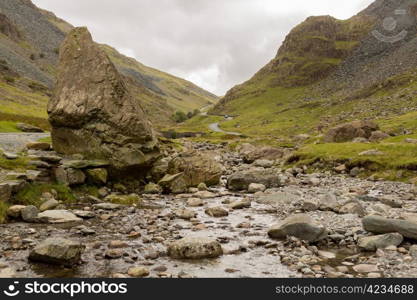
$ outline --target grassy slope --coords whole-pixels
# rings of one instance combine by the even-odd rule
[[[150,90],[155,92],[156,96],[165,99],[170,106],[175,110],[178,110],[186,112],[192,111],[217,102],[218,98],[214,95],[185,80],[166,73],[153,68],[148,67],[131,58],[124,56],[108,45],[102,45],[102,47],[120,70],[126,74],[126,69],[140,73],[143,78],[142,84],[146,85],[147,84],[151,85]],[[161,93],[157,93],[160,89]]]
[[[193,130],[209,132],[206,138],[219,141],[218,134],[211,134],[207,127],[210,123],[219,122],[224,130],[241,132],[250,138],[240,140],[257,143],[296,147],[295,160],[291,163],[313,165],[318,161],[329,168],[344,162],[350,167],[363,166],[367,168],[363,175],[376,174],[380,177],[391,179],[408,179],[417,176],[417,145],[403,142],[407,138],[417,138],[417,70],[394,76],[376,84],[359,90],[325,94],[317,84],[308,80],[312,73],[303,72],[310,66],[322,61],[332,62],[336,65],[341,62],[334,57],[317,57],[318,49],[314,55],[308,54],[304,56],[296,51],[304,41],[310,39],[320,40],[319,44],[325,44],[324,49],[329,49],[329,37],[307,35],[303,37],[298,35],[296,43],[280,50],[276,58],[247,82],[231,90],[212,111],[213,114],[234,116],[234,120],[226,121],[221,117],[209,116],[200,116],[190,120],[177,129],[183,131]],[[356,119],[371,119],[376,121],[383,131],[399,136],[392,137],[380,143],[360,144],[353,143],[333,144],[325,144],[321,142],[322,134],[335,125]],[[345,41],[330,39],[331,54],[335,48],[353,50],[364,33],[358,33],[354,39]],[[385,154],[381,156],[358,156],[361,152],[373,149],[380,150]],[[365,24],[357,21],[346,27],[346,20],[342,27],[357,30],[356,25]],[[311,138],[301,141],[296,137],[300,134],[309,134]],[[289,67],[298,61],[304,66],[295,68]],[[281,59],[286,56],[292,59],[285,61]],[[412,135],[402,135],[410,131]],[[366,32],[369,29],[365,23]]]

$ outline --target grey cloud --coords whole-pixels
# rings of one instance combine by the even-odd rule
[[[264,1],[254,0],[97,0],[73,0],[69,1],[45,0],[32,0],[36,4],[51,11],[76,26],[84,25],[90,28],[96,41],[109,44],[125,52],[134,53],[136,59],[145,64],[189,79],[193,77],[195,82],[217,94],[222,95],[234,85],[250,78],[253,74],[274,57],[280,44],[290,29],[307,17],[307,13],[293,14],[279,14],[265,13]],[[208,72],[215,69],[219,72]]]

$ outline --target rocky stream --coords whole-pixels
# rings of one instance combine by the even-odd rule
[[[21,217],[0,226],[0,276],[5,277],[160,277],[167,278],[220,277],[415,277],[417,273],[417,212],[416,189],[410,184],[353,178],[347,174],[317,173],[308,175],[303,168],[281,169],[273,160],[259,159],[250,164],[246,163],[242,152],[231,152],[225,145],[188,144],[195,151],[213,153],[215,159],[225,167],[219,186],[190,188],[188,193],[176,194],[153,194],[137,192],[141,199],[140,205],[127,206],[105,202],[107,195],[115,192],[108,188],[101,188],[101,197],[81,196],[74,205],[63,205],[53,192],[44,194],[46,206],[40,208],[42,213],[23,207],[14,208],[14,214]]]

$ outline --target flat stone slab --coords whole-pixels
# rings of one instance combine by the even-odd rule
[[[40,222],[44,223],[59,224],[63,223],[80,222],[83,220],[72,213],[66,210],[48,210],[41,213],[39,213],[37,218]]]

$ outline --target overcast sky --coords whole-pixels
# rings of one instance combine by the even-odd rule
[[[58,16],[76,26],[87,26],[97,42],[109,44],[124,54],[135,58],[146,65],[165,71],[189,80],[218,95],[222,95],[233,86],[247,80],[257,71],[274,57],[280,44],[291,29],[310,15],[330,15],[343,19],[348,18],[368,6],[373,0],[352,0],[346,1],[322,0],[115,0],[31,0],[37,5],[53,12]]]

